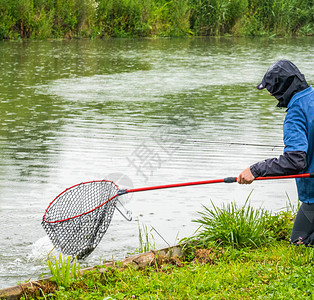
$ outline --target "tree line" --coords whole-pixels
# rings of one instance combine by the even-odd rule
[[[32,38],[37,39],[60,38],[92,38],[115,37],[186,36],[192,35],[197,36],[219,36],[224,35],[247,36],[279,36],[314,35],[314,9],[313,0],[0,0],[0,39],[9,39]]]

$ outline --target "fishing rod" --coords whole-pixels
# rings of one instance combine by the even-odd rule
[[[231,145],[242,146],[248,146],[261,147],[276,148],[282,148],[285,146],[283,145],[272,145],[264,144],[250,143],[232,142],[218,142],[208,141],[190,140],[193,142],[197,142],[207,144],[215,144],[226,145],[233,146]]]

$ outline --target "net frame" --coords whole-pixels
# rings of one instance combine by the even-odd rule
[[[97,246],[106,232],[108,228],[115,210],[118,199],[119,192],[119,188],[114,182],[107,180],[98,180],[94,181],[90,181],[77,184],[65,190],[61,193],[50,203],[45,212],[42,221],[42,225],[54,246],[62,253],[80,259],[86,258]]]

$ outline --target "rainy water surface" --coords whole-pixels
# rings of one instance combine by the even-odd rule
[[[269,65],[278,59],[285,58],[294,61],[312,84],[314,80],[313,55],[313,38],[291,39],[199,39],[126,39],[61,41],[0,42],[0,289],[16,284],[20,281],[39,278],[46,270],[47,256],[52,247],[41,224],[44,211],[55,196],[68,187],[84,181],[104,179],[111,179],[122,188],[139,187],[224,178],[237,175],[243,169],[253,163],[282,153],[282,128],[285,112],[275,107],[276,101],[265,92],[255,89]],[[249,195],[252,206],[277,211],[286,207],[289,198],[295,206],[297,198],[294,180],[278,180],[253,183],[250,187],[224,183],[135,193],[124,196],[125,207],[133,212],[133,221],[127,222],[117,211],[114,215],[111,224],[99,246],[82,265],[87,266],[98,264],[105,260],[122,258],[139,247],[138,234],[139,226],[146,226],[157,248],[175,244],[179,239],[192,234],[199,226],[192,221],[202,209],[202,205],[211,206],[211,201],[217,205],[234,201],[242,205]]]

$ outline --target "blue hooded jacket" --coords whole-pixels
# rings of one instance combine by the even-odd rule
[[[314,173],[314,91],[312,87],[308,85],[303,74],[301,74],[298,68],[291,62],[287,60],[279,60],[269,68],[264,76],[262,82],[256,87],[260,90],[266,88],[278,101],[278,107],[287,107],[287,113],[283,127],[285,149],[283,154],[278,158],[267,159],[251,166],[250,169],[254,177],[289,175],[301,173]],[[301,178],[296,180],[298,191],[299,200],[305,203],[314,203],[314,178]]]
[[[301,151],[306,153],[306,166],[302,173],[310,173],[314,172],[314,91],[311,86],[306,89],[294,95],[288,103],[288,108],[286,117],[283,125],[284,141],[285,146],[284,153],[294,151]],[[314,203],[314,179],[310,178],[298,178],[296,180],[298,191],[299,200],[306,203]]]

